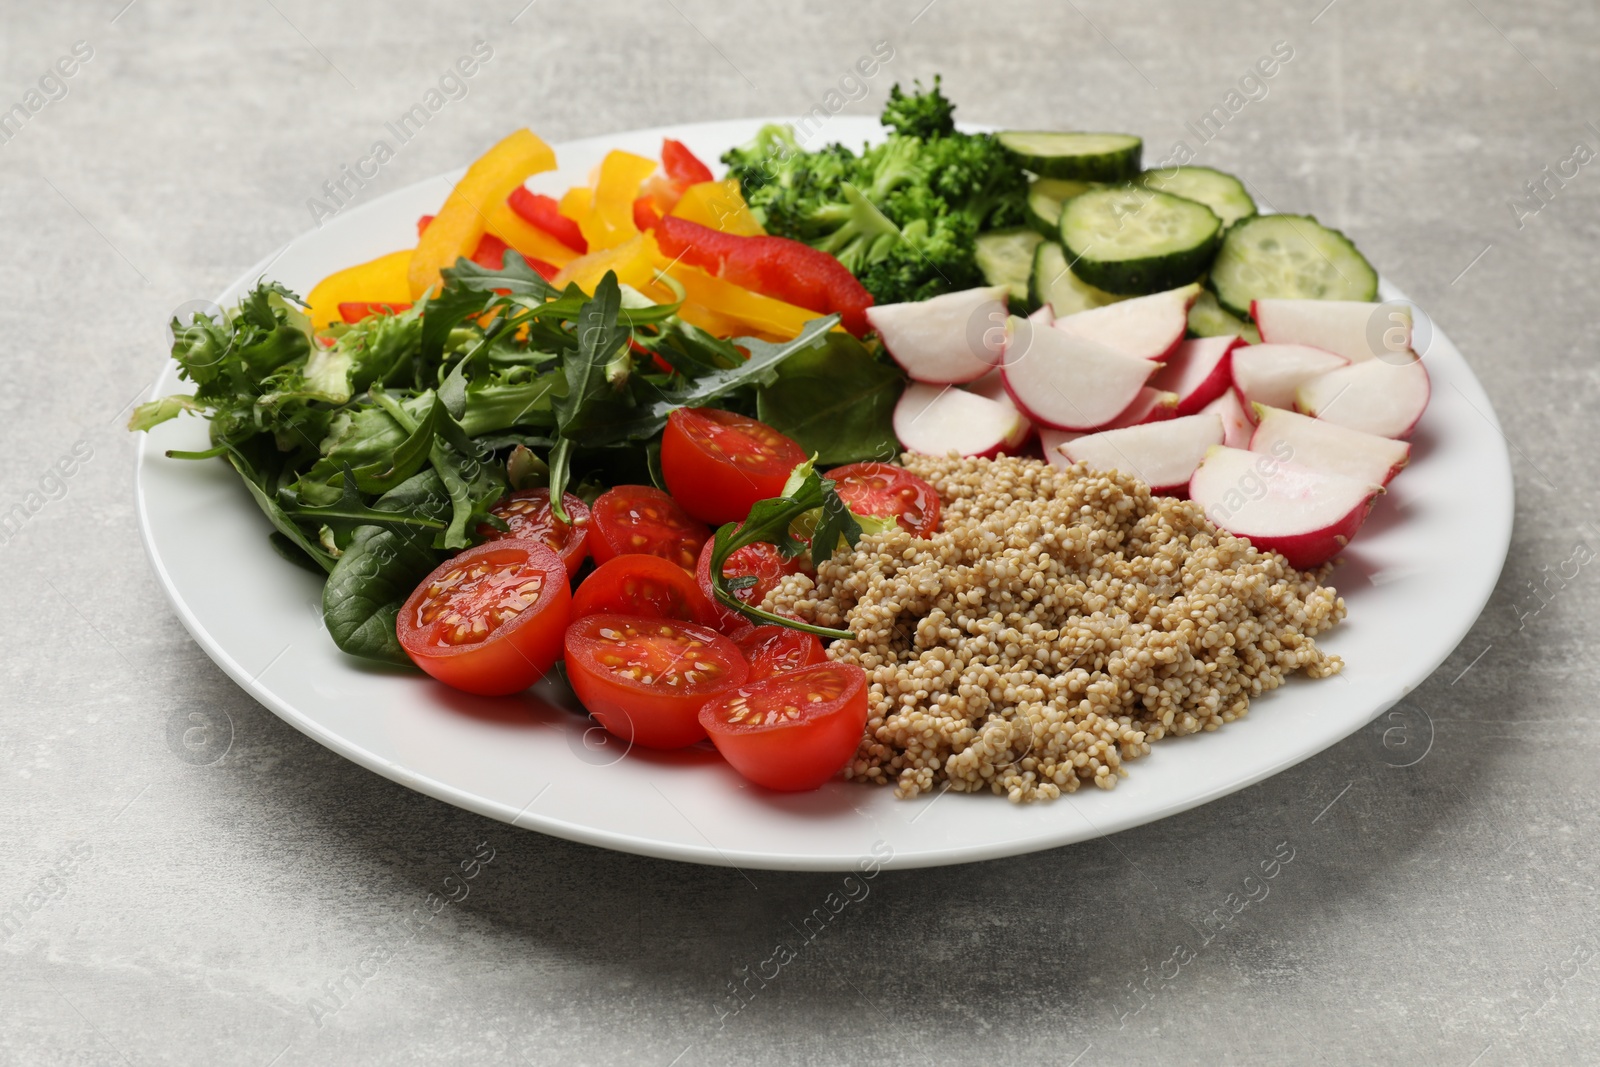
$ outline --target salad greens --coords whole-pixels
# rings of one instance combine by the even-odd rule
[[[558,291],[511,251],[499,271],[463,259],[444,271],[441,290],[399,314],[377,315],[314,336],[299,297],[277,283],[260,282],[225,319],[175,323],[174,357],[195,393],[156,400],[136,408],[129,428],[144,431],[186,411],[208,419],[212,447],[177,458],[227,458],[273,526],[272,544],[288,558],[326,574],[322,611],[331,637],[346,653],[409,664],[395,637],[396,612],[418,582],[445,557],[504,524],[489,511],[510,489],[548,486],[556,502],[566,490],[590,501],[610,485],[659,483],[658,442],[670,411],[683,406],[718,406],[754,416],[760,409],[782,413],[804,447],[838,461],[875,457],[894,444],[887,417],[903,380],[881,357],[834,328],[836,317],[816,318],[792,341],[722,340],[676,317],[677,303],[657,305],[606,275],[591,297],[573,285]],[[806,510],[824,506],[824,532],[857,530],[837,496],[814,475],[805,490]],[[826,393],[826,426],[807,418],[821,408]]]
[[[864,148],[859,156],[838,143],[810,152],[802,149],[789,125],[766,125],[751,142],[722,156],[755,215],[770,233],[801,240],[837,256],[880,303],[914,301],[984,283],[974,253],[978,233],[1025,223],[1028,177],[1010,152],[991,134],[965,134],[954,129],[953,106],[942,94],[937,76],[931,89],[906,95],[895,85],[880,120],[894,132],[881,144]]]

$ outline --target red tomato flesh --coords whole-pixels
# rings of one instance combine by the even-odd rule
[[[723,565],[723,575],[726,579],[753,575],[758,581],[752,586],[732,591],[734,597],[742,602],[758,606],[785,575],[799,572],[805,566],[801,558],[784,559],[775,546],[765,542],[756,542],[734,552]],[[696,568],[696,578],[700,590],[715,609],[718,629],[728,633],[750,626],[750,620],[745,616],[723,606],[715,597],[710,568],[714,542],[708,541],[701,551]]]
[[[783,673],[741,685],[706,704],[699,713],[700,722],[721,754],[743,777],[768,788],[781,791],[800,791],[818,788],[842,769],[858,749],[867,720],[866,674],[853,664],[831,663]]]
[[[755,502],[780,495],[791,471],[807,457],[796,442],[757,420],[723,410],[708,408],[680,408],[671,413],[662,439],[661,468],[669,490],[690,515],[715,525],[744,520]]]
[[[567,629],[564,642],[567,676],[575,692],[592,716],[608,731],[620,738],[649,748],[682,748],[707,736],[698,716],[706,702],[746,680],[748,669],[737,647],[727,638],[706,627],[678,621],[634,616],[601,614],[576,619]]]
[[[819,638],[815,635],[784,626],[768,625],[753,628],[732,637],[750,666],[748,681],[753,682],[776,675],[827,662],[827,657]]]
[[[628,554],[615,557],[600,566],[582,582],[574,596],[571,614],[573,619],[596,614],[619,614],[685,621],[714,627],[718,616],[692,576],[676,564],[655,555]]]
[[[639,553],[659,556],[692,571],[702,547],[711,534],[703,523],[695,521],[669,494],[648,486],[623,485],[615,487],[600,495],[591,507],[590,549],[597,563],[604,563],[619,555]]]
[[[861,462],[829,470],[824,477],[836,481],[836,493],[855,514],[895,519],[902,529],[917,537],[925,537],[939,528],[942,506],[938,494],[929,483],[901,467],[881,462]]]
[[[553,550],[537,542],[508,540],[488,543],[465,550],[435,569],[407,599],[397,618],[397,637],[408,656],[423,670],[446,685],[481,695],[505,695],[525,689],[545,674],[560,655],[571,596],[564,562]]]
[[[476,532],[479,537],[490,540],[519,539],[543,543],[562,558],[570,578],[577,573],[588,553],[588,541],[591,518],[589,509],[580,498],[570,494],[563,494],[563,505],[572,523],[564,523],[557,519],[551,507],[549,489],[542,488],[515,491],[491,507],[490,513],[506,522],[510,530],[502,532],[487,524],[479,525]]]

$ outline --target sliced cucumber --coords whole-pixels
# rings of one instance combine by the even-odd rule
[[[1214,294],[1204,289],[1191,307],[1188,316],[1188,332],[1195,337],[1224,336],[1240,336],[1249,344],[1260,344],[1260,334],[1255,326],[1234,316],[1222,308]]]
[[[1101,183],[1064,179],[1038,178],[1031,183],[1027,197],[1028,224],[1045,236],[1053,240],[1059,237],[1059,219],[1062,206],[1065,201],[1092,189],[1101,187]]]
[[[1061,218],[1061,240],[1071,259],[1074,272],[1087,283],[1112,293],[1136,295],[1165,291],[1195,281],[1205,272],[1215,252],[1221,224],[1214,212],[1198,202],[1128,184],[1083,193],[1065,203]]]
[[[1377,294],[1377,273],[1344,234],[1321,225],[1312,217],[1280,214],[1246,218],[1230,228],[1212,267],[1209,284],[1224,309],[1241,318],[1249,317],[1252,300],[1267,298],[1297,298],[1360,301],[1373,301]]]
[[[1056,318],[1118,302],[1126,298],[1090,286],[1075,275],[1069,266],[1063,246],[1053,241],[1044,241],[1035,249],[1030,286],[1034,305],[1049,304]]]
[[[1175,166],[1170,168],[1146,171],[1139,175],[1135,182],[1147,188],[1194,200],[1207,206],[1218,216],[1225,228],[1237,220],[1257,214],[1257,207],[1240,180],[1229,174],[1204,166]]]
[[[1021,166],[1041,177],[1108,182],[1124,181],[1133,178],[1140,170],[1142,140],[1134,135],[1111,133],[1024,131],[1007,131],[996,135],[1001,144],[1016,156]]]
[[[1008,290],[1010,307],[1014,311],[1028,307],[1030,302],[1029,280],[1032,273],[1035,248],[1045,239],[1039,234],[1030,229],[1016,228],[985,233],[978,236],[975,243],[975,260],[988,285],[1004,285]]]

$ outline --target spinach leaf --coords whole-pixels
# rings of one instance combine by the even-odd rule
[[[776,368],[776,381],[757,392],[757,418],[795,440],[807,454],[815,455],[820,465],[831,466],[863,460],[891,461],[900,449],[892,427],[893,410],[904,388],[904,377],[897,369],[873,358],[872,354],[850,334],[835,330],[820,346],[793,355]]]
[[[404,665],[411,665],[397,639],[396,620],[406,598],[443,557],[429,547],[429,531],[413,531],[373,525],[357,526],[350,542],[329,575],[322,595],[324,622],[337,647],[349,654]],[[373,505],[375,510],[440,521],[450,510],[450,498],[440,478],[432,471],[424,471],[391,490]]]

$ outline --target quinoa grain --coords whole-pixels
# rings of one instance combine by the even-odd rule
[[[898,529],[864,538],[808,575],[789,575],[767,598],[766,607],[855,633],[828,648],[830,658],[859,665],[868,673],[869,721],[846,777],[894,786],[897,796],[910,797],[945,783],[956,791],[990,791],[1017,802],[1054,798],[1087,782],[1107,790],[1159,738],[1213,730],[1246,714],[1251,698],[1274,688],[1296,670],[1318,679],[1336,673],[1343,664],[1317,648],[1313,638],[1343,618],[1346,606],[1331,587],[1212,525],[1192,502],[1157,495],[1135,479],[1078,466],[1062,472],[1031,458],[984,460],[906,455],[905,467],[934,485],[945,505],[941,531],[922,541]]]

